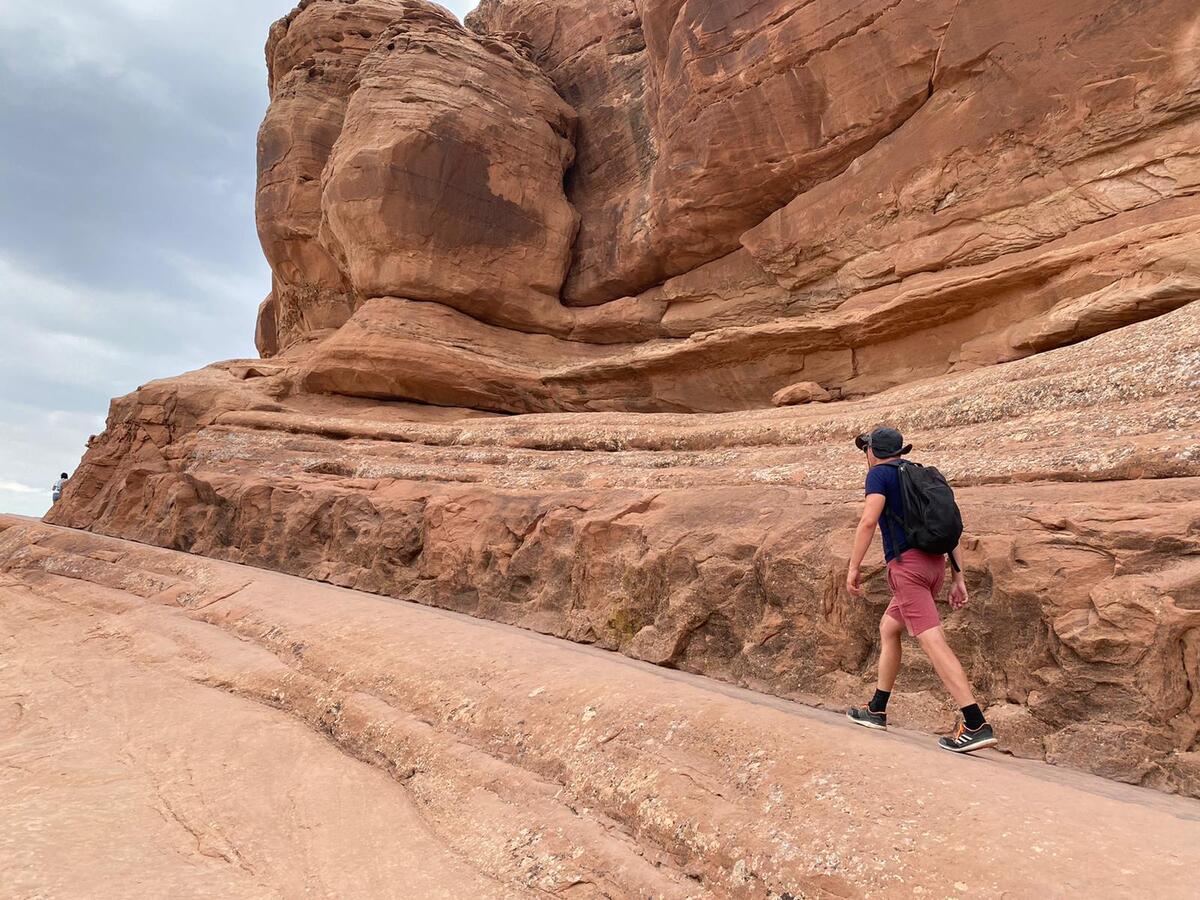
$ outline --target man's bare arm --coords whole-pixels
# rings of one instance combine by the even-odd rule
[[[861,597],[864,593],[859,582],[859,570],[872,541],[887,499],[881,494],[871,494],[867,496],[862,516],[857,527],[847,575],[847,590],[851,595]]]
[[[954,577],[949,597],[949,601],[953,609],[961,609],[969,603],[969,597],[966,586],[965,578],[960,550],[956,547],[951,551],[950,555],[954,563]]]

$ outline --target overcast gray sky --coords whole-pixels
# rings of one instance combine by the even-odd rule
[[[254,314],[270,283],[254,229],[255,135],[267,104],[263,48],[270,23],[293,8],[295,0],[0,0],[0,312],[6,343],[0,359],[0,511],[39,515],[49,506],[49,487],[60,471],[74,471],[89,435],[101,431],[109,400],[144,383],[223,359],[253,355]],[[445,3],[460,16],[475,5],[474,0]]]

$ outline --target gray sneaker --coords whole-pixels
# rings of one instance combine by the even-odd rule
[[[960,721],[957,726],[952,736],[939,738],[939,746],[943,749],[958,753],[969,753],[990,747],[996,746],[998,742],[990,725],[986,723],[978,729],[973,731],[966,728],[965,723]]]
[[[887,718],[886,713],[877,713],[870,710],[869,706],[850,708],[847,712],[847,718],[853,722],[864,727],[879,730],[887,730]]]

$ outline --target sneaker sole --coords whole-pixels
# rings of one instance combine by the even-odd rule
[[[882,726],[866,721],[856,719],[847,712],[846,717],[849,721],[860,726],[874,730],[887,731],[887,725]]]
[[[938,745],[941,749],[958,754],[968,754],[980,750],[989,748],[998,745],[998,739],[993,738],[976,743],[964,748],[956,748],[948,747],[940,743]]]

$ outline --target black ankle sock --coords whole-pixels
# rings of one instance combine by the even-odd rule
[[[985,724],[985,719],[981,710],[978,704],[973,704],[961,709],[963,715],[966,728],[972,731],[976,731]]]
[[[876,689],[874,696],[868,705],[870,711],[877,714],[886,714],[887,703],[890,697],[890,692]]]

